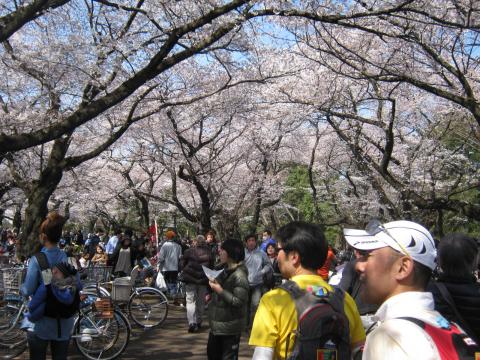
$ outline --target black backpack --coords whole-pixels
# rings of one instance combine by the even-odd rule
[[[295,343],[291,355],[287,358],[291,334],[287,339],[285,359],[294,360],[300,359],[309,360],[318,358],[336,360],[350,359],[351,355],[349,327],[349,322],[344,312],[344,302],[345,294],[343,290],[335,287],[333,292],[326,292],[322,287],[304,290],[300,289],[296,283],[292,281],[288,281],[279,286],[290,294],[295,303],[298,319],[298,327],[294,333],[295,337]]]
[[[49,264],[47,256],[43,253],[38,253],[34,255],[40,267],[42,275],[42,281],[44,282],[47,292],[44,316],[55,318],[57,321],[57,327],[58,337],[61,337],[61,326],[60,319],[67,319],[77,314],[80,308],[80,300],[79,289],[76,290],[72,304],[66,304],[59,301],[54,294],[52,290],[51,279],[51,268]]]

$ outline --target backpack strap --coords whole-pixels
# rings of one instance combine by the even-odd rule
[[[294,300],[298,299],[299,298],[304,295],[304,290],[300,289],[300,288],[295,282],[291,280],[288,280],[278,286],[289,293]]]
[[[344,307],[345,295],[345,291],[339,287],[335,286],[333,286],[334,291],[330,293],[329,299],[329,303],[330,303],[334,310],[340,313],[345,314]]]
[[[52,274],[48,259],[45,253],[40,252],[35,254],[34,255],[40,267],[41,271],[42,280],[45,286],[50,285],[52,278]]]
[[[307,298],[309,297],[305,295],[306,291],[300,288],[294,281],[289,280],[279,286],[281,288],[289,293],[293,300],[297,311],[297,315],[300,320],[303,313],[311,306],[313,302]]]
[[[397,319],[399,319],[406,320],[411,322],[415,324],[420,327],[420,328],[425,329],[425,322],[419,319],[411,317],[401,317]]]
[[[278,286],[288,292],[294,301],[296,308],[299,319],[303,313],[314,303],[305,296],[306,291],[300,288],[294,281],[289,280]],[[339,287],[333,286],[334,291],[326,293],[325,297],[326,301],[332,306],[335,311],[344,314],[344,307],[345,291]],[[312,297],[317,297],[317,295],[311,294]]]
[[[310,303],[301,300],[305,300],[305,298],[302,299],[306,291],[301,289],[293,280],[288,280],[278,286],[287,292],[288,292],[294,302],[297,314],[297,319],[300,319],[301,316],[310,304]],[[292,336],[296,334],[296,332],[293,332],[287,335],[285,353],[285,359],[288,359],[288,352]]]
[[[34,255],[40,267],[41,271],[43,271],[49,269],[50,267],[46,254],[42,252],[39,252]]]

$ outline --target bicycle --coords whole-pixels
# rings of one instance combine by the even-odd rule
[[[78,315],[75,319],[71,337],[80,353],[88,359],[95,360],[112,360],[120,356],[127,347],[130,337],[131,328],[127,317],[107,299],[111,305],[107,307],[103,295],[106,290],[98,287],[94,290],[81,291],[81,304]],[[20,328],[24,315],[28,307],[28,300],[17,294],[10,292],[5,294],[0,311],[0,359],[11,359],[23,353],[28,348],[26,332]],[[97,299],[103,299],[103,306],[95,306]]]
[[[142,286],[143,279],[138,279],[139,271],[137,266],[132,270],[131,277],[123,277],[115,279],[112,283],[112,290],[111,297],[114,302],[127,303],[126,307],[129,315],[134,322],[139,326],[146,329],[158,326],[164,322],[168,314],[168,299],[162,291],[150,286]]]
[[[20,327],[20,321],[23,317],[23,314],[27,307],[27,301],[18,296],[14,297],[10,294],[4,298],[8,301],[3,302],[0,308],[0,359],[12,359],[23,353],[27,348],[27,340],[26,333]]]
[[[20,286],[26,271],[23,266],[14,268],[4,268],[0,269],[0,291],[3,295],[0,304],[0,359],[11,359],[19,355],[25,351],[27,347],[27,342],[26,333],[20,329],[20,321],[23,317],[22,314],[27,308],[27,302],[18,294]]]
[[[88,359],[95,360],[111,360],[120,356],[126,348],[130,339],[131,327],[127,317],[118,308],[114,306],[110,299],[103,296],[105,289],[101,290],[97,287],[95,292],[86,291],[82,291],[80,313],[75,321],[73,329],[72,338],[78,351]]]

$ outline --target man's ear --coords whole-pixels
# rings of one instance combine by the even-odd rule
[[[293,265],[295,266],[300,265],[300,256],[298,252],[294,250],[293,250],[288,253],[288,255],[290,260],[292,264]]]
[[[413,274],[414,266],[414,262],[412,258],[407,256],[403,256],[396,260],[396,261],[394,265],[395,272],[395,278],[400,281],[405,279],[409,277]]]

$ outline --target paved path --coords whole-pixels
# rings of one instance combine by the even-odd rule
[[[192,360],[206,360],[207,358],[208,320],[203,320],[205,325],[199,332],[191,334],[187,332],[187,325],[185,308],[178,306],[169,306],[168,317],[160,327],[148,330],[144,330],[132,324],[132,332],[128,347],[119,359],[131,360],[135,359],[168,360],[170,359],[175,360],[185,359]],[[252,359],[253,349],[247,345],[248,340],[247,335],[243,334],[240,340],[240,348],[239,359],[243,360]],[[68,360],[81,360],[83,358],[72,343],[70,350]],[[24,352],[17,360],[28,360],[28,352]],[[47,359],[51,359],[48,354]]]
[[[196,333],[188,333],[185,309],[178,306],[170,306],[168,316],[164,323],[159,327],[145,331],[133,325],[131,338],[127,348],[120,358],[125,360],[136,359],[166,360],[171,359],[176,359],[203,360],[207,359],[206,352],[206,347],[208,336],[208,320],[204,320],[205,327]],[[246,335],[242,333],[240,348],[239,359],[244,360],[251,359],[254,350],[247,345],[248,339]],[[83,358],[72,344],[70,352],[69,360],[80,360]],[[28,359],[28,353],[24,353],[19,359]]]
[[[171,306],[166,320],[160,327],[145,331],[137,327],[133,327],[132,336],[129,345],[121,358],[126,360],[133,359],[146,359],[150,357],[153,359],[179,359],[202,360],[206,360],[206,347],[209,329],[207,319],[203,323],[207,326],[196,333],[188,333],[185,309],[181,307]],[[253,351],[247,344],[248,340],[245,334],[242,334],[239,359],[246,360],[251,358]]]
[[[178,306],[169,306],[168,317],[160,327],[148,330],[144,330],[132,324],[132,331],[128,347],[119,359],[131,360],[135,359],[168,360],[170,359],[175,360],[183,359],[194,360],[203,360],[207,359],[208,320],[203,320],[205,325],[199,332],[191,334],[187,332],[187,324],[185,308]],[[247,345],[248,339],[247,335],[243,333],[240,342],[240,348],[239,359],[243,360],[252,359],[253,349]],[[80,360],[85,358],[76,350],[75,345],[71,344],[69,354],[69,360]],[[17,358],[19,360],[28,360],[28,351]],[[47,355],[47,359],[51,359],[50,355]]]

